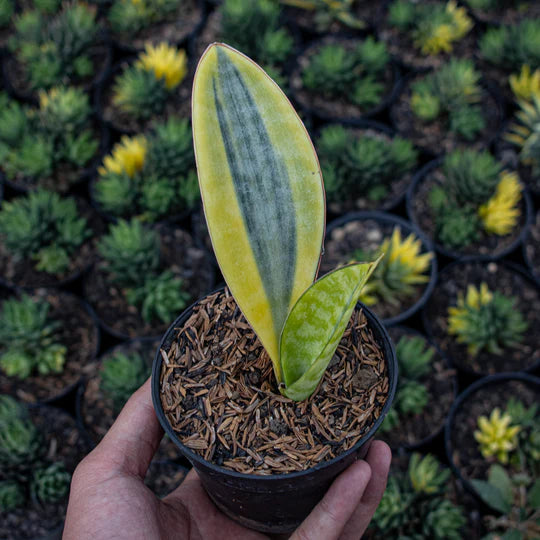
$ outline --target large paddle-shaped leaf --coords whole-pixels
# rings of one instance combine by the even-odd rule
[[[237,303],[272,359],[278,382],[282,379],[279,358],[279,338],[288,314],[298,299],[313,282],[317,273],[324,232],[324,195],[319,164],[313,147],[305,128],[284,94],[259,66],[240,53],[223,44],[212,44],[206,51],[200,61],[195,77],[193,91],[193,133],[199,180],[206,219],[214,250],[224,277]]]
[[[281,390],[284,395],[294,400],[300,401],[310,396],[315,390],[334,354],[347,326],[362,289],[381,258],[372,263],[357,263],[343,267],[328,274],[313,284],[299,299],[288,316],[280,341],[280,356],[285,385]]]

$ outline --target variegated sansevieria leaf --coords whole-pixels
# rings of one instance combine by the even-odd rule
[[[290,310],[300,296],[313,282],[317,273],[324,233],[325,210],[323,185],[318,161],[311,141],[301,121],[284,94],[259,66],[242,54],[224,44],[213,44],[205,51],[198,65],[193,88],[193,133],[199,180],[206,219],[215,254],[225,279],[239,307],[257,334],[273,362],[277,378],[281,380],[279,357],[279,337]]]
[[[357,263],[342,267],[326,275],[313,284],[299,299],[288,316],[280,341],[280,356],[285,386],[281,390],[282,394],[294,400],[299,401],[308,398],[315,390],[333,356],[344,333],[364,285],[380,260],[380,258],[371,263]]]

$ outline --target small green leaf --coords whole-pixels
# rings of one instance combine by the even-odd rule
[[[295,304],[286,321],[280,340],[280,362],[286,387],[281,390],[284,395],[297,401],[305,400],[314,392],[328,365],[343,335],[363,287],[381,258],[372,263],[352,264],[336,270],[326,275],[308,288]]]
[[[473,479],[471,482],[483,501],[492,508],[505,514],[511,511],[511,507],[505,500],[499,489],[486,481],[476,480]]]
[[[540,478],[535,480],[535,482],[529,491],[528,496],[529,502],[529,506],[535,509],[540,509]]]
[[[499,490],[505,502],[509,505],[511,505],[513,500],[513,492],[512,481],[503,467],[497,464],[495,464],[490,467],[488,474],[488,482]]]

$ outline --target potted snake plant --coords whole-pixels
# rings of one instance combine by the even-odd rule
[[[152,387],[155,410],[166,432],[195,467],[206,490],[219,509],[243,525],[268,533],[291,532],[320,500],[336,475],[367,451],[368,444],[391,406],[397,378],[396,360],[389,337],[379,320],[357,301],[363,287],[378,263],[352,263],[316,280],[324,234],[324,191],[317,157],[303,124],[278,86],[253,61],[225,44],[213,44],[206,50],[196,71],[192,101],[194,144],[205,215],[214,250],[228,287],[205,297],[182,314],[166,332],[154,361]]]

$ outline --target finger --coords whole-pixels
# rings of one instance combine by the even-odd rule
[[[364,461],[357,461],[352,465],[335,480],[326,494],[321,501],[293,534],[290,540],[330,540],[339,538],[343,528],[350,518],[360,502],[371,476],[370,466]]]
[[[361,538],[368,526],[379,504],[385,489],[392,456],[391,451],[387,444],[381,441],[373,441],[365,459],[371,468],[371,478],[357,508],[343,530],[340,540],[357,540]]]
[[[138,476],[143,480],[150,463],[159,445],[163,435],[163,431],[155,414],[151,397],[151,389],[150,378],[131,397],[126,404],[115,422],[101,442],[94,451],[95,457],[105,463],[115,471]]]

